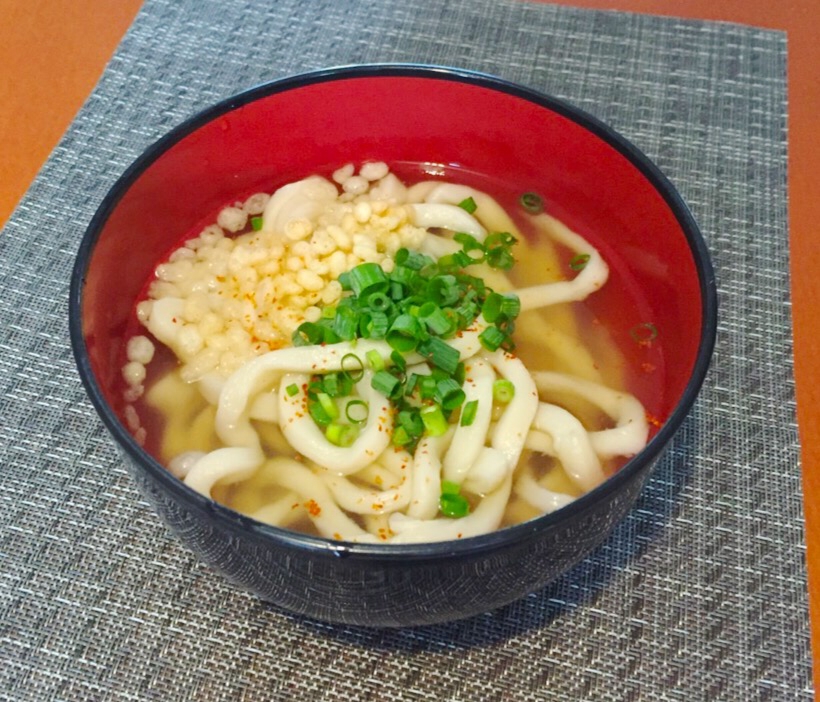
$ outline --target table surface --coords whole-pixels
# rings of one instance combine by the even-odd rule
[[[561,3],[577,7],[642,12],[652,14],[729,21],[787,31],[788,40],[789,92],[789,180],[791,276],[798,417],[802,450],[809,580],[815,584],[820,576],[820,473],[811,468],[820,458],[820,386],[813,377],[820,368],[820,326],[812,306],[820,297],[820,277],[812,274],[820,260],[820,249],[813,240],[815,222],[820,221],[820,200],[815,196],[813,163],[820,154],[820,142],[815,138],[820,126],[820,86],[815,69],[820,63],[820,44],[816,39],[816,27],[820,21],[820,5],[808,0],[773,3],[766,0],[632,0],[573,0]],[[0,9],[5,21],[0,24],[0,64],[5,68],[0,79],[0,144],[4,157],[0,161],[0,224],[5,222],[99,78],[108,60],[142,4],[140,0],[76,0],[70,5],[39,0],[0,0]],[[810,594],[815,660],[820,660],[820,589],[814,587]],[[815,666],[815,683],[820,679],[820,666]]]

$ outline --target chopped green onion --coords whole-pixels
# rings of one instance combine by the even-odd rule
[[[342,381],[339,373],[332,373],[325,375],[321,381],[321,387],[324,392],[331,397],[338,397],[345,394]]]
[[[470,214],[474,213],[477,209],[477,205],[473,197],[470,196],[458,203],[458,206],[463,209]]]
[[[397,369],[403,373],[406,369],[406,360],[402,353],[394,349],[391,353],[390,358],[393,364]]]
[[[464,496],[457,494],[442,494],[439,501],[439,507],[442,514],[447,517],[454,518],[460,518],[469,514],[469,504]]]
[[[473,250],[484,250],[485,246],[473,236],[464,232],[456,232],[453,237],[454,241],[462,245],[462,249],[466,252],[469,252]]]
[[[503,295],[492,291],[486,298],[481,309],[481,313],[485,320],[491,324],[495,323],[502,311]]]
[[[427,302],[419,308],[419,318],[426,326],[431,333],[440,336],[445,336],[455,330],[450,319],[444,313],[439,306],[432,302]]]
[[[428,300],[440,306],[446,306],[451,305],[460,299],[460,287],[455,276],[447,274],[437,276],[431,280],[428,286],[427,291]]]
[[[364,375],[364,365],[359,357],[351,352],[343,356],[341,360],[341,364],[342,373],[346,374],[353,383],[360,381]]]
[[[323,392],[318,394],[316,399],[321,406],[327,416],[333,419],[338,418],[339,414],[338,408],[330,396],[326,393]]]
[[[423,434],[425,427],[422,419],[418,410],[414,408],[410,410],[403,410],[398,413],[397,420],[399,426],[403,427],[409,436],[417,438]]]
[[[471,400],[464,405],[462,410],[460,422],[460,426],[471,426],[475,420],[478,407],[478,400]]]
[[[433,365],[441,369],[450,374],[454,373],[458,365],[460,356],[458,350],[454,348],[441,339],[436,337],[431,337],[418,345],[417,351],[428,360]]]
[[[407,379],[405,385],[405,395],[410,396],[414,393],[416,386],[421,376],[415,373],[411,373]]]
[[[461,305],[454,310],[459,319],[459,328],[464,329],[470,325],[480,312],[480,308],[473,302],[471,301]]]
[[[394,430],[392,438],[392,443],[397,446],[405,446],[413,442],[415,439],[411,437],[404,427],[398,425]]]
[[[350,394],[353,388],[353,380],[347,372],[342,371],[335,373],[330,373],[324,376],[320,382],[318,390],[314,395],[314,400],[318,392],[324,392],[331,397],[344,397]]]
[[[368,365],[375,371],[379,371],[384,370],[385,366],[384,360],[380,353],[376,349],[371,349],[365,354]]]
[[[440,487],[442,495],[458,495],[460,492],[460,485],[452,481],[442,480]]]
[[[463,268],[471,264],[472,260],[469,254],[463,251],[458,251],[451,254],[446,254],[439,258],[438,263],[439,268],[446,271],[451,271]]]
[[[408,352],[414,350],[418,344],[419,340],[420,332],[419,324],[416,318],[409,314],[401,314],[393,322],[386,336],[386,340],[392,348],[401,352]]]
[[[542,198],[537,194],[533,192],[527,192],[522,194],[519,200],[522,207],[528,212],[532,214],[538,214],[544,211],[544,203]]]
[[[486,256],[485,246],[469,233],[459,232],[453,235],[454,241],[461,244],[464,254],[466,254],[469,260],[465,265],[475,264],[483,262]]]
[[[506,379],[498,379],[493,384],[493,397],[495,401],[505,404],[509,403],[513,399],[515,392],[515,387],[513,383]]]
[[[254,216],[256,217],[251,217],[250,221],[251,227],[253,231],[258,231],[262,229],[263,223],[263,218],[260,216]]]
[[[440,406],[436,404],[432,404],[423,407],[420,411],[421,418],[426,430],[429,435],[434,437],[441,436],[446,433],[449,427],[447,420],[444,415]]]
[[[295,396],[299,392],[299,388],[297,384],[294,383],[287,386],[286,389],[287,394],[291,397]]]
[[[323,344],[329,344],[336,343],[342,340],[340,338],[334,331],[334,330],[326,326],[323,330],[323,337],[320,343]]]
[[[316,345],[322,343],[324,339],[324,328],[318,324],[311,322],[303,322],[294,332],[292,338],[294,346]]]
[[[384,291],[388,286],[388,278],[379,264],[371,262],[365,262],[356,266],[349,271],[349,278],[350,286],[354,294],[359,298],[365,298],[375,292]]]
[[[521,308],[520,298],[514,293],[505,293],[503,297],[501,305],[501,314],[510,320],[514,319],[520,314]]]
[[[577,254],[573,256],[569,263],[570,268],[575,271],[579,271],[583,269],[587,264],[590,259],[590,254],[585,253],[583,254]]]
[[[436,386],[436,379],[429,375],[421,376],[418,382],[419,394],[422,400],[432,400],[435,394]]]
[[[365,422],[369,415],[369,406],[363,400],[357,399],[353,399],[346,404],[345,411],[346,418],[353,424],[360,424]]]
[[[436,386],[436,399],[444,410],[450,411],[456,409],[462,405],[465,398],[465,394],[460,385],[453,378],[447,378],[439,381]]]
[[[496,326],[489,326],[482,331],[479,335],[479,340],[483,347],[490,351],[496,351],[507,338],[506,334]]]
[[[517,240],[510,232],[494,232],[488,235],[484,243],[485,249],[508,248],[515,244]]]
[[[487,263],[490,267],[502,270],[510,270],[516,261],[508,249],[498,247],[487,252]]]
[[[326,429],[325,436],[330,443],[346,448],[352,445],[358,436],[358,428],[354,426],[350,425],[333,422]]]
[[[351,307],[343,307],[338,309],[333,324],[333,330],[342,340],[349,341],[355,338],[358,327],[358,318],[356,313]]]
[[[405,248],[401,248],[396,253],[394,259],[397,266],[403,266],[415,271],[419,271],[426,266],[431,264],[434,261],[428,256],[419,252],[411,251]]]
[[[384,292],[376,292],[367,297],[367,303],[371,311],[386,312],[394,305],[392,301]]]
[[[386,397],[391,398],[399,387],[401,381],[386,370],[382,370],[373,375],[371,382],[371,386],[377,391]]]
[[[333,418],[326,413],[321,403],[319,402],[310,402],[308,409],[310,415],[317,425],[325,427],[329,425]]]
[[[384,312],[372,310],[361,312],[359,320],[359,328],[360,336],[364,338],[377,339],[382,339],[386,334],[389,327],[389,321],[388,317]]]

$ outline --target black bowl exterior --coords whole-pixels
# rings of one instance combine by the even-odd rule
[[[127,454],[123,454],[139,489],[176,536],[200,558],[232,582],[291,613],[333,623],[371,627],[404,627],[436,624],[469,617],[501,607],[539,589],[556,579],[600,545],[633,506],[655,462],[648,463],[617,490],[609,490],[581,510],[567,510],[567,517],[514,542],[501,543],[498,547],[466,553],[455,551],[447,558],[420,544],[411,556],[371,557],[340,548],[306,551],[303,547],[280,540],[202,510],[190,508],[149,477]]]

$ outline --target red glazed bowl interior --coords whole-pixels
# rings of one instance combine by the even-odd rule
[[[453,180],[476,173],[505,185],[512,192],[535,191],[543,195],[549,211],[598,247],[612,269],[608,292],[596,302],[596,313],[610,325],[614,337],[637,367],[631,387],[661,427],[644,452],[624,467],[653,460],[689,411],[706,371],[715,335],[714,280],[705,247],[688,210],[660,172],[628,142],[595,119],[559,101],[490,77],[459,71],[413,67],[372,66],[319,72],[262,86],[209,109],[184,124],[149,149],[120,180],[97,213],[81,248],[72,294],[72,335],[82,377],[97,408],[119,443],[160,481],[175,481],[129,437],[121,422],[123,337],[133,318],[135,301],[157,263],[185,238],[196,235],[225,205],[254,191],[267,191],[312,173],[328,174],[345,163],[381,160],[424,178],[444,173]],[[649,352],[629,337],[631,329],[650,322],[659,333]],[[195,501],[201,498],[180,483],[173,489]],[[594,499],[594,491],[580,500]]]

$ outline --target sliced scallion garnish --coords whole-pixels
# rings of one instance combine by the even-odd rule
[[[347,375],[353,383],[359,382],[364,377],[364,365],[361,360],[356,354],[348,353],[343,356],[341,360],[341,365],[342,373]]]
[[[466,516],[469,512],[469,504],[466,498],[459,494],[444,493],[440,496],[439,505],[440,512],[446,517],[455,518],[460,518]]]
[[[365,355],[368,366],[375,371],[382,371],[385,367],[385,363],[380,353],[374,349],[370,349]]]
[[[515,388],[513,383],[506,379],[498,379],[493,384],[493,397],[495,401],[504,404],[508,403],[513,399],[515,392]]]
[[[580,271],[586,266],[590,259],[590,254],[585,253],[583,254],[577,254],[570,259],[569,266],[573,271]]]
[[[460,207],[470,214],[474,213],[477,209],[477,205],[473,197],[470,196],[458,203],[459,208]]]
[[[325,436],[330,443],[346,448],[352,445],[358,437],[358,428],[352,425],[333,422],[326,427]]]
[[[371,381],[372,387],[386,397],[391,398],[400,387],[400,380],[396,377],[386,370],[382,370],[375,373]]]
[[[461,426],[471,426],[475,420],[478,407],[478,400],[472,400],[463,405],[460,422]]]
[[[542,198],[537,193],[531,192],[526,192],[520,196],[519,201],[522,207],[530,214],[538,214],[544,211],[544,203]]]
[[[630,329],[629,334],[635,342],[641,345],[649,345],[658,335],[658,329],[653,323],[645,322],[636,325]]]
[[[420,415],[425,428],[429,435],[435,437],[444,435],[447,431],[449,426],[441,407],[437,404],[433,404],[422,407],[420,411]]]
[[[352,424],[359,424],[363,423],[367,420],[369,413],[369,407],[365,401],[358,399],[353,399],[348,402],[345,407],[345,416]]]

